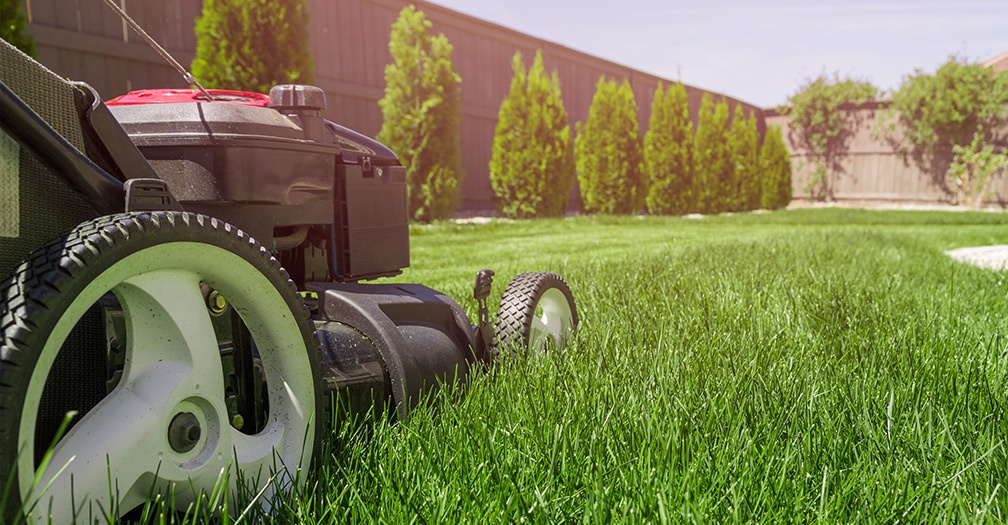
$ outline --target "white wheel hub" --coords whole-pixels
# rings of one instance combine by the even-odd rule
[[[310,362],[305,358],[304,337],[285,300],[261,272],[238,255],[207,243],[177,242],[147,247],[117,262],[88,284],[64,313],[40,355],[25,400],[25,407],[39,407],[48,373],[73,326],[107,292],[115,294],[123,309],[127,327],[126,362],[118,386],[74,425],[35,472],[36,410],[25,410],[20,421],[18,471],[25,512],[39,522],[69,523],[82,511],[87,516],[86,500],[102,515],[142,504],[152,489],[174,484],[174,500],[183,506],[195,500],[201,491],[210,494],[225,478],[231,495],[238,491],[235,469],[240,468],[253,494],[264,489],[267,501],[278,488],[291,486],[290,472],[270,481],[278,469],[305,467],[311,455],[314,400],[314,386]],[[267,383],[270,411],[266,427],[255,435],[245,435],[228,424],[222,367],[216,336],[199,286],[203,281],[226,296],[241,317],[259,348]],[[169,438],[169,429],[186,435]]]

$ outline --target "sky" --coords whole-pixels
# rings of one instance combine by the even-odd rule
[[[718,0],[713,1],[657,0],[429,0],[434,3],[633,68],[769,108],[783,103],[808,80],[823,74],[838,74],[869,81],[884,91],[898,88],[904,77],[920,69],[931,74],[953,54],[978,63],[1008,51],[1008,0],[930,0],[770,1]]]

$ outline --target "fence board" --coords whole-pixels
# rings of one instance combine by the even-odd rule
[[[75,31],[80,31],[79,18],[79,0],[65,0],[60,4],[55,6],[55,26],[64,29]]]
[[[110,36],[105,26],[103,11],[112,11],[99,0],[96,5],[96,3],[92,0],[80,0],[79,11],[80,31],[87,34],[91,34],[106,37]]]
[[[169,21],[165,17],[165,7],[164,2],[134,1],[128,1],[126,6],[131,17],[140,24],[149,35],[165,47],[172,47],[167,41],[166,35],[173,29],[169,27]],[[130,42],[144,43],[144,39],[130,28],[128,38]],[[187,28],[189,32],[194,32],[195,19],[193,19],[190,27]],[[135,9],[139,17],[133,15]]]
[[[42,2],[36,1],[22,0],[22,7],[28,19],[30,25],[37,24],[47,26],[54,26],[57,24],[56,3],[47,1]]]

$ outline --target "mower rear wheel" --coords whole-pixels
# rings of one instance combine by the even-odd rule
[[[3,485],[3,521],[70,523],[120,515],[144,503],[152,493],[161,493],[180,510],[224,489],[232,496],[263,494],[264,505],[302,480],[323,431],[315,411],[324,409],[315,339],[305,308],[286,273],[265,248],[232,225],[204,216],[172,212],[151,212],[102,217],[82,224],[38,250],[0,285],[0,328],[3,332],[0,362],[0,481]],[[225,298],[250,333],[265,374],[268,412],[264,427],[252,435],[237,431],[228,415],[221,355],[203,291],[208,286]],[[105,391],[105,377],[101,377],[97,400],[83,404],[64,435],[43,428],[42,419],[67,406],[65,382],[96,380],[82,372],[62,370],[68,357],[95,343],[98,336],[99,358],[119,347],[125,356],[121,370]],[[127,340],[113,342],[101,320],[81,345],[78,325],[113,295],[120,306]]]
[[[578,321],[576,305],[568,284],[558,274],[547,272],[531,272],[518,275],[508,285],[502,297],[495,329],[495,333],[499,347],[535,353],[546,351],[551,345],[554,349],[561,350],[570,334],[577,327]]]

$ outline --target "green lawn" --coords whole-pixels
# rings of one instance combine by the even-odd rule
[[[474,272],[488,266],[498,272],[494,301],[514,274],[530,270],[559,271],[572,285],[583,321],[572,348],[560,355],[514,361],[477,377],[467,390],[397,424],[345,425],[312,495],[290,511],[312,521],[379,523],[736,522],[1005,522],[1008,510],[1008,272],[986,271],[952,261],[942,251],[965,246],[1008,244],[1008,214],[801,210],[768,214],[686,219],[588,217],[536,222],[419,226],[412,229],[412,266],[400,279],[448,291],[475,317],[471,289]]]
[[[1008,214],[933,212],[885,212],[827,209],[701,218],[584,217],[534,222],[416,226],[412,232],[413,266],[400,280],[424,283],[452,294],[472,314],[476,308],[469,296],[474,272],[486,266],[497,270],[496,301],[509,278],[525,270],[555,270],[569,279],[583,321],[572,347],[562,355],[514,361],[476,378],[465,393],[399,423],[344,428],[313,494],[289,510],[313,521],[387,523],[507,522],[810,521],[840,522],[1005,521],[1008,514],[1008,272],[983,271],[951,261],[942,251],[963,246],[1008,243]]]
[[[476,378],[469,387],[398,424],[342,425],[315,487],[288,510],[300,520],[332,523],[785,522],[1005,522],[1008,508],[1008,272],[986,271],[951,261],[943,250],[972,245],[1008,244],[1008,214],[807,209],[698,219],[639,217],[584,217],[531,222],[415,226],[412,231],[413,266],[398,280],[423,283],[453,295],[474,318],[475,305],[470,296],[474,273],[485,266],[496,270],[495,302],[509,279],[521,271],[548,270],[564,274],[574,291],[582,323],[571,347],[563,354],[513,360]]]

